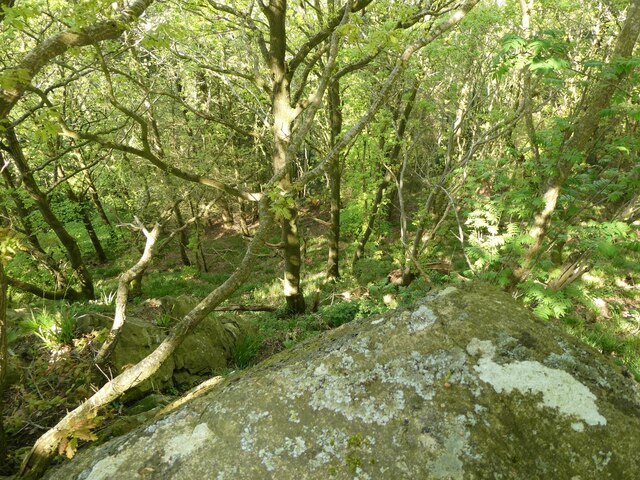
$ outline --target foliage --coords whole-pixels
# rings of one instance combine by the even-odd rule
[[[572,308],[572,302],[567,296],[567,292],[563,291],[552,291],[537,283],[532,282],[524,287],[525,293],[525,302],[531,306],[535,314],[541,318],[547,320],[550,318],[561,318],[567,314]]]
[[[351,302],[340,302],[335,304],[322,307],[319,312],[321,316],[331,328],[334,328],[351,321],[357,316],[361,308],[361,302],[357,301]]]
[[[33,334],[42,342],[43,346],[50,350],[59,348],[60,346],[71,343],[75,336],[75,321],[73,316],[57,311],[52,312],[44,308],[39,313],[31,312],[31,318],[23,320],[20,324],[22,331],[26,334]]]
[[[4,265],[18,253],[20,246],[19,242],[9,229],[0,228],[0,260]]]
[[[120,40],[71,49],[44,66],[33,80],[19,62],[51,37],[116,15],[119,3],[106,7],[99,2],[16,2],[2,17],[0,95],[27,82],[27,89],[5,119],[14,127],[18,152],[6,128],[0,128],[0,257],[9,276],[50,293],[76,290],[84,267],[94,283],[96,300],[54,306],[17,287],[9,288],[10,308],[27,307],[32,316],[8,328],[10,350],[27,360],[25,382],[12,387],[7,428],[13,440],[29,429],[23,444],[35,436],[26,421],[47,425],[91,393],[85,377],[97,338],[75,335],[74,317],[93,310],[112,316],[119,275],[139,260],[144,238],[135,225],[163,222],[163,240],[176,233],[175,205],[182,215],[190,258],[198,258],[197,266],[183,266],[175,239],[161,247],[144,275],[138,304],[152,298],[185,294],[203,298],[235,272],[257,223],[255,203],[232,193],[239,190],[267,195],[277,222],[298,216],[303,254],[289,263],[300,266],[301,287],[313,312],[284,317],[281,231],[270,231],[270,246],[260,249],[249,279],[238,288],[227,304],[276,306],[281,312],[240,312],[254,323],[258,333],[239,342],[232,354],[235,368],[244,368],[284,348],[289,348],[329,328],[413,302],[435,284],[481,279],[508,289],[542,319],[555,322],[621,363],[640,379],[638,306],[640,276],[639,209],[640,174],[637,99],[640,88],[637,57],[611,59],[629,2],[534,1],[528,30],[522,27],[521,1],[480,2],[460,25],[415,54],[383,97],[377,98],[406,46],[425,35],[460,2],[432,2],[429,16],[419,11],[421,2],[371,1],[336,30],[337,50],[334,72],[345,76],[325,79],[338,89],[342,131],[337,132],[327,96],[313,97],[325,73],[332,34],[314,36],[327,27],[338,4],[288,2],[286,30],[289,106],[287,146],[274,144],[273,63],[264,61],[261,38],[269,40],[268,21],[252,1],[155,4]],[[325,283],[330,191],[338,173],[341,187],[339,242],[340,278]],[[615,86],[592,122],[598,126],[585,147],[572,145],[593,95]],[[60,434],[59,452],[71,457],[81,441],[93,439],[94,419]],[[354,126],[363,128],[339,153],[338,172],[319,169],[321,161]],[[287,147],[287,176],[271,187],[274,151]],[[396,287],[386,277],[401,266],[417,277],[408,287]],[[349,268],[369,220],[374,226],[362,258]],[[107,252],[107,262],[99,264],[95,241]],[[168,315],[154,320],[167,330],[173,323]],[[307,52],[298,70],[294,70],[296,52]],[[346,460],[353,471],[359,468],[355,454]],[[222,214],[233,216],[233,226],[219,222]],[[385,186],[380,204],[374,205],[378,187]],[[403,114],[409,111],[404,134],[399,132]],[[380,99],[376,115],[362,117]],[[545,208],[552,211],[543,223],[538,220]],[[557,201],[550,200],[555,181]],[[224,191],[209,187],[219,181]]]
[[[249,335],[242,338],[235,346],[232,352],[232,361],[234,366],[240,369],[244,369],[255,363],[255,360],[259,352],[263,342],[263,337]]]
[[[171,326],[174,322],[173,318],[168,314],[164,314],[159,316],[156,320],[156,325],[159,327],[167,329]]]
[[[56,432],[56,434],[59,438],[58,453],[60,455],[64,455],[69,459],[73,458],[77,450],[79,441],[96,441],[98,438],[94,431],[101,423],[103,418],[94,414],[94,416],[77,423],[68,429]]]

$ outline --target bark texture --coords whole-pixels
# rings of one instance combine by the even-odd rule
[[[69,234],[64,225],[58,218],[53,211],[46,195],[40,188],[24,155],[14,130],[10,127],[6,132],[7,139],[15,165],[20,174],[25,189],[34,201],[44,220],[51,228],[58,238],[65,249],[70,263],[76,273],[82,296],[87,299],[94,299],[93,281],[85,263],[76,239]]]
[[[336,155],[329,164],[327,168],[328,172],[330,187],[330,216],[329,244],[327,270],[327,280],[334,280],[340,277],[339,266],[340,219],[341,203],[341,184],[342,168],[340,155]],[[330,143],[332,148],[335,146],[342,131],[342,126],[343,120],[339,81],[335,81],[330,85],[329,92],[329,107],[331,131],[330,132]]]
[[[533,225],[529,233],[533,240],[531,245],[525,253],[522,265],[514,271],[513,284],[522,281],[528,277],[535,262],[541,250],[545,237],[550,225],[552,216],[555,211],[562,187],[572,171],[574,164],[573,156],[582,157],[595,140],[600,123],[600,117],[603,110],[610,106],[612,97],[624,78],[628,75],[628,70],[620,69],[616,70],[615,62],[621,59],[631,57],[640,32],[640,0],[633,0],[628,9],[626,18],[621,31],[616,40],[615,48],[610,60],[613,75],[600,78],[596,83],[584,104],[585,108],[577,114],[573,122],[573,128],[569,131],[559,154],[559,159],[553,175],[547,181],[542,194],[543,208],[534,216]]]
[[[6,376],[7,362],[7,340],[6,335],[7,329],[6,320],[7,282],[2,261],[0,257],[0,465],[4,465],[7,452],[7,448],[6,437],[3,424],[3,403],[1,400],[4,393],[4,385]],[[0,466],[0,474],[4,473],[2,468]]]
[[[265,201],[261,201],[261,224],[249,245],[241,263],[231,276],[188,313],[171,331],[164,341],[148,356],[110,381],[77,408],[67,414],[58,424],[41,436],[25,459],[17,478],[36,479],[41,477],[55,454],[61,441],[72,433],[79,423],[94,416],[99,409],[122,395],[128,390],[138,385],[151,376],[206,316],[231,295],[247,280],[258,258],[258,254],[273,224]]]

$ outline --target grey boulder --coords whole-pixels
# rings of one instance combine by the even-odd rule
[[[606,357],[531,315],[506,294],[480,284],[444,288],[430,294],[412,308],[346,324],[230,378],[206,394],[133,431],[100,446],[90,447],[48,474],[48,479],[279,479],[623,479],[640,478],[640,395],[638,385]]]

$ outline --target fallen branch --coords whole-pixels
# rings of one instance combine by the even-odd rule
[[[71,301],[71,302],[78,301],[84,298],[82,294],[79,292],[70,288],[57,290],[46,290],[36,285],[7,276],[8,285],[19,290],[30,293],[44,299],[53,300],[60,300],[65,299]]]
[[[214,309],[213,311],[225,311],[229,312],[240,311],[263,311],[272,312],[277,310],[277,307],[266,305],[230,305],[226,306],[220,307]]]
[[[224,377],[220,376],[216,376],[201,383],[183,395],[179,398],[160,409],[155,415],[156,419],[176,409],[186,403],[205,394],[223,381]]]
[[[259,228],[249,245],[241,263],[226,281],[212,292],[186,315],[180,322],[176,324],[162,343],[146,357],[108,382],[90,398],[68,414],[55,426],[40,437],[26,457],[18,474],[18,478],[37,479],[43,474],[55,454],[61,442],[69,437],[77,427],[95,416],[97,411],[153,375],[158,369],[173,353],[188,334],[192,332],[205,317],[239,288],[249,277],[256,262],[257,253],[268,236],[273,220],[268,210],[266,194],[259,203],[261,220]],[[274,178],[278,178],[279,173]]]
[[[111,329],[96,358],[96,364],[102,364],[107,360],[117,343],[119,335],[126,319],[126,308],[131,282],[142,274],[148,267],[152,260],[159,235],[161,231],[161,225],[157,222],[151,232],[143,227],[141,229],[147,240],[146,241],[144,252],[137,263],[119,277],[114,320]]]
[[[575,259],[571,260],[571,259],[563,265],[561,274],[556,278],[549,281],[547,287],[553,291],[560,291],[583,276],[587,272],[593,267],[590,261],[592,253],[590,249],[577,255]]]

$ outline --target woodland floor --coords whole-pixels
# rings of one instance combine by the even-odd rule
[[[10,328],[9,347],[23,380],[9,387],[4,399],[5,422],[12,454],[10,463],[3,473],[8,474],[18,466],[21,457],[39,436],[99,387],[113,372],[98,372],[93,365],[93,358],[106,331],[77,336],[73,327],[75,319],[88,313],[112,316],[117,277],[122,270],[137,260],[138,250],[121,252],[112,265],[92,267],[99,299],[90,303],[45,302],[24,296],[15,296],[12,307],[23,306],[23,324]],[[326,228],[309,216],[302,221],[304,261],[303,269],[304,289],[309,307],[316,305],[310,313],[294,317],[284,317],[281,311],[226,313],[223,315],[242,315],[255,324],[257,333],[239,344],[233,356],[233,363],[223,375],[237,369],[245,368],[318,333],[346,322],[410,303],[435,285],[456,280],[455,276],[432,270],[428,281],[419,278],[408,287],[400,288],[387,282],[387,274],[397,267],[386,251],[385,239],[376,238],[355,272],[348,271],[354,241],[343,245],[343,277],[337,282],[325,284],[326,242],[321,234]],[[162,253],[145,275],[141,297],[133,299],[129,308],[131,314],[159,324],[158,310],[150,307],[146,300],[186,294],[202,298],[226,279],[243,256],[248,240],[236,230],[218,223],[207,227],[202,242],[208,271],[182,264],[175,240]],[[614,357],[633,376],[640,381],[640,273],[631,269],[626,277],[618,279],[614,287],[602,285],[596,300],[596,309],[577,306],[572,313],[554,321],[604,354]],[[276,248],[263,247],[252,277],[225,304],[280,306],[282,257]],[[100,413],[105,419],[98,432],[127,410],[127,405],[116,402]],[[49,335],[33,322],[57,324],[57,335]],[[278,233],[274,232],[271,242],[278,243]],[[175,395],[182,393],[174,389],[164,394]]]

